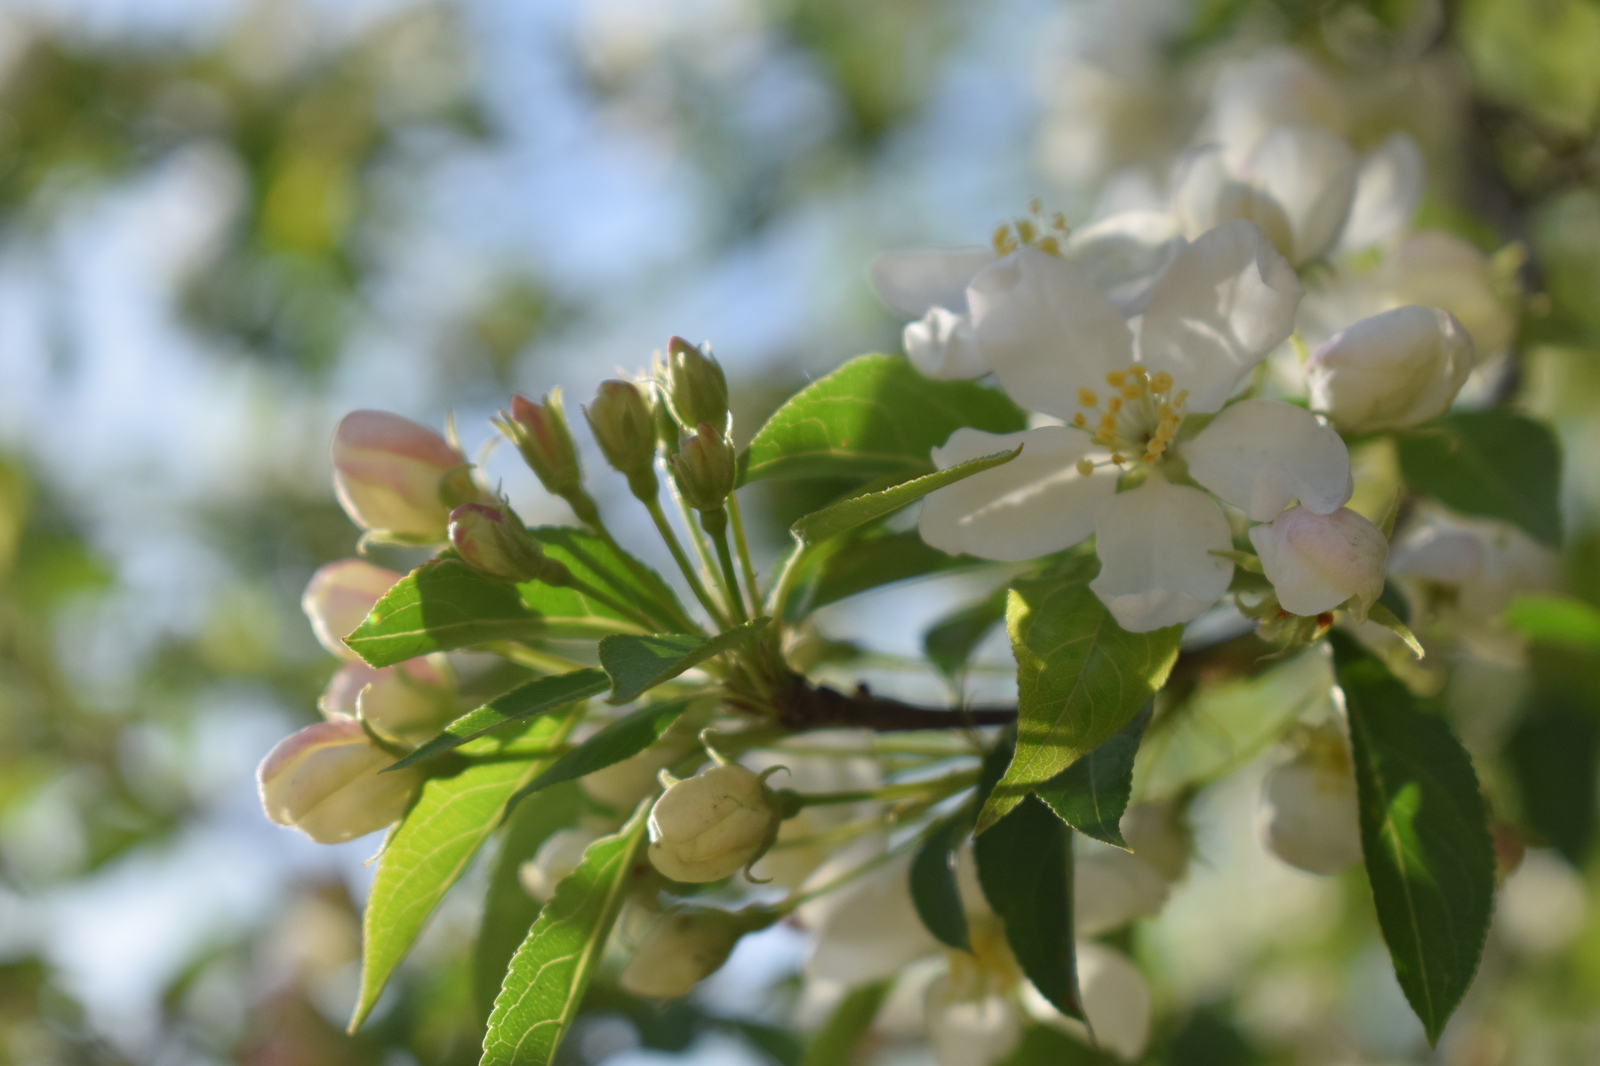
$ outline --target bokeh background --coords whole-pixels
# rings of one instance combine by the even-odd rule
[[[1588,0],[1195,0],[994,0],[0,0],[0,1060],[21,1063],[433,1064],[477,1061],[465,966],[473,931],[473,876],[452,896],[366,1032],[342,1034],[355,989],[359,907],[376,839],[324,848],[265,821],[254,794],[253,765],[280,736],[315,717],[315,697],[333,668],[299,614],[298,595],[315,566],[353,552],[356,536],[330,491],[327,440],[344,410],[380,406],[438,426],[451,416],[470,455],[489,439],[488,417],[515,390],[587,399],[600,378],[642,367],[671,332],[711,342],[734,382],[742,436],[790,390],[859,351],[898,349],[898,323],[870,292],[866,265],[883,248],[977,242],[1036,195],[1074,220],[1153,197],[1227,61],[1287,41],[1315,56],[1358,100],[1362,141],[1407,128],[1430,163],[1424,218],[1493,251],[1520,240],[1529,299],[1518,344],[1522,406],[1556,421],[1566,443],[1570,590],[1600,603],[1595,517],[1600,506],[1600,6]],[[1139,932],[1138,954],[1173,1021],[1152,1054],[1167,1063],[1571,1063],[1600,1060],[1600,928],[1589,849],[1595,797],[1578,797],[1571,847],[1536,849],[1503,896],[1482,979],[1441,1052],[1428,1053],[1376,940],[1362,881],[1301,875],[1266,855],[1249,826],[1258,769],[1201,796],[1199,864],[1164,915]],[[688,1009],[579,1027],[569,1062],[796,1063],[798,1043],[774,1029],[799,936],[782,927],[752,939]],[[936,585],[881,594],[829,620],[829,636],[871,643],[887,673],[941,601]],[[1527,700],[1524,674],[1481,668],[1457,713],[1469,747],[1497,751]],[[504,448],[483,460],[529,521],[561,521],[563,513]],[[1234,714],[1273,713],[1299,698],[1290,681],[1229,695]]]

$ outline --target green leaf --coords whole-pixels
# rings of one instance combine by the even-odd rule
[[[367,1017],[394,970],[409,949],[438,902],[461,875],[486,838],[496,827],[509,798],[541,770],[545,762],[508,760],[470,764],[454,775],[427,778],[416,803],[392,832],[380,856],[363,919],[363,956],[360,992],[350,1026],[352,1032]],[[534,723],[523,738],[556,743],[570,727],[570,721],[550,717]],[[477,752],[491,753],[501,747],[494,739],[474,741]]]
[[[1373,604],[1369,611],[1368,620],[1390,631],[1402,640],[1419,661],[1425,657],[1425,650],[1407,624],[1389,607],[1380,601]]]
[[[456,558],[446,557],[422,565],[393,586],[377,603],[363,624],[345,638],[345,642],[371,666],[383,667],[432,652],[460,648],[490,641],[530,637],[540,631],[540,619],[529,610],[512,586],[483,577]]]
[[[401,769],[451,750],[471,740],[515,722],[522,721],[600,694],[609,686],[609,680],[604,671],[596,668],[586,668],[564,674],[537,678],[501,695],[451,722],[443,731],[389,767],[384,771]]]
[[[472,983],[478,1019],[487,1020],[516,947],[525,937],[542,906],[523,887],[519,874],[521,865],[533,857],[542,843],[553,833],[576,823],[582,804],[576,785],[549,789],[535,800],[515,804],[507,818],[486,891],[483,914],[473,952]]]
[[[646,837],[648,804],[643,802],[620,831],[589,846],[575,871],[561,882],[515,954],[489,1020],[480,1066],[547,1066],[577,1012],[629,888],[633,884],[635,858]]]
[[[984,562],[971,556],[953,556],[927,545],[916,532],[891,532],[878,528],[854,538],[842,538],[822,547],[801,564],[804,568],[789,602],[791,620],[823,606],[875,588],[932,574],[980,565]]]
[[[687,709],[693,700],[688,698],[654,703],[608,724],[558,760],[527,787],[526,792],[532,793],[562,782],[576,779],[622,761],[644,750],[661,737],[667,730]]]
[[[1119,732],[1164,683],[1177,655],[1182,626],[1136,634],[1123,631],[1087,585],[1098,566],[1091,557],[1079,555],[1041,578],[1016,581],[1009,595],[1006,622],[1018,668],[1019,731],[1015,757],[978,816],[977,833],[982,834],[1030,792]]]
[[[534,537],[540,541],[548,557],[564,564],[576,577],[623,602],[634,604],[658,622],[663,631],[682,632],[686,614],[672,589],[657,573],[613,544],[589,532],[568,527],[539,527],[532,530]],[[610,609],[574,592],[591,611],[613,617]],[[535,589],[550,589],[534,584]]]
[[[1086,835],[1124,849],[1128,847],[1120,831],[1120,820],[1131,795],[1134,762],[1141,738],[1151,716],[1151,704],[1146,704],[1127,725],[1096,748],[1035,789],[1035,793],[1066,823]]]
[[[984,456],[877,491],[848,498],[799,519],[791,528],[792,533],[804,543],[815,544],[888,515],[936,490],[1011,461],[1021,454],[1022,448],[1020,444],[1015,450]]]
[[[1536,692],[1532,704],[1508,741],[1505,752],[1520,799],[1524,823],[1537,839],[1554,845],[1577,869],[1585,869],[1596,826],[1597,777],[1600,773],[1600,723],[1577,699],[1552,693]]]
[[[1561,534],[1559,499],[1561,455],[1554,433],[1539,421],[1502,409],[1453,413],[1398,438],[1400,466],[1407,482],[1463,514],[1502,519],[1522,527],[1535,538],[1549,545],[1559,545]]]
[[[970,382],[937,381],[921,376],[904,357],[878,354],[857,357],[800,391],[774,413],[740,457],[741,484],[772,478],[848,477],[864,480],[882,476],[911,477],[932,471],[931,449],[944,444],[953,431],[965,425],[994,433],[1016,432],[1026,427],[1026,415],[999,391]]]
[[[1494,858],[1484,805],[1469,757],[1440,716],[1423,711],[1419,700],[1350,637],[1333,634],[1337,679],[1345,695],[1359,801],[1363,850],[1379,921],[1402,989],[1433,1044],[1473,979],[1486,937],[1494,894]]]
[[[925,927],[939,942],[960,950],[971,950],[968,926],[956,879],[955,851],[968,832],[971,820],[970,811],[962,811],[939,822],[921,844],[909,868],[910,890],[914,905]]]
[[[820,1028],[813,1034],[807,1046],[801,1066],[841,1066],[856,1061],[855,1048],[870,1027],[890,989],[892,981],[882,981],[857,987],[847,993]]]
[[[964,670],[975,649],[1005,617],[1009,588],[1002,585],[984,599],[960,608],[940,620],[927,630],[923,639],[925,653],[930,662],[947,677],[954,677]]]
[[[1563,646],[1581,651],[1600,651],[1600,610],[1576,598],[1546,595],[1524,595],[1516,598],[1505,612],[1507,625],[1538,642]]]
[[[1076,972],[1073,909],[1073,878],[1070,831],[1037,796],[1027,795],[974,841],[974,854],[983,895],[1004,925],[1007,941],[1025,975],[1055,1008],[1070,1016],[1083,1018]],[[985,756],[978,794],[987,801],[1010,757],[1010,734]]]
[[[618,705],[629,702],[654,687],[672,679],[711,657],[747,642],[760,634],[771,620],[761,617],[729,629],[709,639],[684,635],[614,636],[606,638],[599,643],[599,660],[614,684],[609,702]]]

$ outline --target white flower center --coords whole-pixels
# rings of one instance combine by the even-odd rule
[[[1102,409],[1100,397],[1091,389],[1079,388],[1078,403],[1085,409],[1073,415],[1072,424],[1091,433],[1095,442],[1111,449],[1110,463],[1118,465],[1131,461],[1149,463],[1157,461],[1170,446],[1182,421],[1188,396],[1188,390],[1173,391],[1174,381],[1166,371],[1148,372],[1144,366],[1134,364],[1126,369],[1108,372],[1105,381],[1112,391]],[[1080,471],[1087,475],[1095,466],[1089,459],[1079,461]]]
[[[1071,232],[1063,212],[1053,212],[1047,220],[1042,216],[1042,203],[1036,197],[1028,203],[1029,216],[998,225],[991,238],[991,244],[997,256],[1004,257],[1023,245],[1027,245],[1051,255],[1060,256],[1062,243]]]

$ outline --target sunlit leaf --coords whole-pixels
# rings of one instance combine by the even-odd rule
[[[453,721],[440,733],[394,764],[387,770],[401,769],[456,748],[475,738],[508,725],[599,694],[611,684],[603,669],[586,668],[564,674],[537,678],[509,691]]]
[[[876,354],[856,357],[794,396],[769,418],[740,459],[743,483],[769,478],[853,477],[864,480],[886,476],[913,477],[933,471],[930,449],[944,444],[954,430],[966,425],[994,433],[1016,432],[1026,427],[1026,416],[999,391],[970,382],[937,381],[921,376],[904,357]]]
[[[674,592],[659,575],[639,561],[595,534],[568,527],[537,527],[531,532],[541,543],[547,556],[565,565],[576,577],[623,602],[636,605],[651,617],[666,631],[682,631],[685,613]],[[584,602],[595,612],[610,610],[585,598]]]
[[[578,1010],[628,890],[635,878],[635,858],[646,838],[648,804],[641,804],[621,830],[590,845],[578,867],[560,885],[515,953],[488,1023],[480,1066],[548,1066]]]
[[[1020,446],[1014,450],[981,457],[880,490],[848,498],[805,516],[794,523],[791,530],[796,537],[808,544],[818,543],[890,514],[934,491],[1009,462],[1023,451]]]
[[[690,636],[669,635],[608,637],[599,643],[599,658],[614,687],[608,702],[620,705],[631,701],[640,695],[720,653],[739,646],[759,635],[770,619],[758,618],[727,630],[709,639]]]
[[[1600,609],[1573,597],[1529,594],[1517,597],[1506,611],[1505,618],[1508,625],[1536,641],[1568,647],[1580,651],[1600,651]]]
[[[679,699],[654,703],[608,724],[559,759],[526,788],[530,793],[595,772],[622,761],[644,750],[661,737],[688,708],[693,699]]]
[[[1561,449],[1553,432],[1541,422],[1505,409],[1453,413],[1398,438],[1401,469],[1407,482],[1462,514],[1501,519],[1519,526],[1545,544],[1558,545],[1562,534],[1559,504]]]

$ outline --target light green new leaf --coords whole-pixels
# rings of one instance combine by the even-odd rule
[[[738,646],[758,636],[770,621],[762,616],[729,629],[709,639],[684,635],[614,636],[606,638],[599,643],[599,660],[612,681],[613,691],[607,701],[617,705],[623,704],[722,652]]]
[[[997,434],[1024,430],[1027,416],[999,391],[970,382],[933,380],[922,376],[904,357],[875,354],[856,357],[795,395],[774,413],[740,457],[741,484],[772,478],[843,478],[912,477],[932,471],[931,449],[944,444],[953,431],[966,425]]]
[[[1502,409],[1451,413],[1397,439],[1402,474],[1409,483],[1461,513],[1501,519],[1517,525],[1545,544],[1559,545],[1561,534],[1559,502],[1561,454],[1554,432],[1539,421]]]
[[[1122,629],[1087,585],[1098,565],[1091,556],[1078,555],[1042,578],[1016,581],[1008,601],[1007,626],[1018,667],[1018,738],[1015,757],[978,817],[977,832],[981,834],[1032,791],[1099,746],[1124,727],[1163,684],[1177,656],[1181,625],[1136,635]]]
[[[514,587],[485,578],[454,557],[445,557],[422,565],[393,586],[374,607],[365,621],[344,642],[373,667],[383,667],[433,652],[454,649],[495,640],[530,638],[541,631],[541,619],[527,608]]]
[[[879,527],[855,536],[836,540],[807,555],[788,606],[789,616],[793,620],[830,603],[890,584],[938,573],[981,565],[984,561],[971,556],[951,555],[927,545],[916,531],[890,532]]]
[[[443,731],[391,766],[384,771],[401,769],[453,749],[484,734],[508,725],[599,694],[609,686],[609,680],[602,669],[586,668],[559,675],[541,677],[517,687],[451,722]]]
[[[548,1066],[579,1007],[633,879],[636,855],[646,838],[648,803],[642,803],[618,833],[595,842],[587,849],[578,867],[562,881],[515,953],[488,1023],[480,1066]]]
[[[1146,726],[1152,714],[1148,704],[1123,728],[1093,750],[1035,789],[1035,793],[1066,823],[1086,835],[1124,849],[1128,847],[1120,831],[1120,821],[1131,795],[1135,757]]]
[[[870,1027],[890,989],[892,981],[882,981],[856,987],[846,994],[824,1023],[811,1037],[800,1066],[838,1066],[856,1061],[855,1048]]]
[[[363,920],[363,954],[360,992],[350,1026],[353,1032],[368,1015],[394,970],[413,943],[432,911],[500,821],[502,810],[513,795],[548,764],[543,761],[504,761],[472,763],[454,775],[427,778],[416,803],[392,832],[378,861]],[[551,717],[535,722],[521,740],[541,740],[553,745],[566,735],[572,721]],[[493,737],[473,741],[473,753],[491,754],[502,747]]]
[[[679,699],[654,703],[608,724],[559,759],[527,787],[525,792],[532,793],[562,782],[579,778],[620,762],[644,750],[661,737],[688,708],[693,699]]]
[[[1563,646],[1581,651],[1600,651],[1600,610],[1589,604],[1572,597],[1529,594],[1517,597],[1506,610],[1505,618],[1508,625],[1538,642]]]
[[[1439,715],[1422,710],[1418,699],[1349,636],[1333,635],[1338,683],[1345,694],[1359,803],[1363,853],[1379,921],[1399,983],[1433,1044],[1469,986],[1479,963],[1488,928],[1494,893],[1494,857],[1485,808],[1470,758]]]
[[[877,491],[848,498],[805,516],[794,523],[790,531],[804,543],[815,544],[890,514],[936,490],[1011,461],[1021,454],[1021,445],[1015,449],[978,458]]]
[[[664,631],[681,632],[687,616],[673,591],[657,573],[597,535],[569,527],[539,527],[532,530],[533,535],[542,545],[548,557],[563,564],[578,578],[624,603],[635,604],[657,622]],[[611,609],[577,593],[571,594],[580,598],[588,610],[601,617],[615,617]],[[533,603],[532,595],[548,595],[549,587],[531,583],[520,587],[526,602]]]

